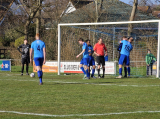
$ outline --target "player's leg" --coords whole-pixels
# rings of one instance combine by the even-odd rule
[[[84,74],[85,76],[86,74],[86,72],[83,66],[83,64],[80,64],[79,66],[82,71]]]
[[[96,66],[95,65],[95,61],[93,57],[92,58],[92,74],[93,78],[97,78],[94,76]]]
[[[124,67],[124,73],[125,73],[124,77],[127,77],[127,69],[125,64]]]
[[[90,77],[90,73],[91,69],[89,68],[91,68],[89,64],[88,69],[89,75]]]
[[[150,66],[151,70],[151,76],[152,74],[152,68],[153,64],[151,62]]]
[[[85,71],[83,66],[84,62],[84,61],[83,57],[82,59],[79,66],[83,73],[84,73],[84,77],[82,78],[86,78],[86,71]]]
[[[84,68],[86,72],[86,76],[88,76],[82,79],[90,79],[89,71],[88,66],[89,65],[84,65]]]
[[[105,58],[103,57],[101,57],[102,59],[101,58],[102,62],[103,74],[102,78],[104,78],[105,72]]]
[[[91,59],[89,63],[90,66],[92,66],[92,72],[91,77],[93,78],[97,78],[94,76],[95,70],[95,62],[93,57],[91,57]]]
[[[130,60],[128,55],[126,58],[126,65],[128,73],[128,77],[130,77]]]
[[[123,63],[124,69],[124,77],[127,77],[127,72],[126,63],[125,62]],[[122,68],[122,70],[123,70],[123,69]]]
[[[37,70],[37,74],[39,78],[40,84],[41,86],[43,84],[42,79],[43,74],[42,70],[43,58],[34,58],[35,63]]]
[[[93,57],[89,56],[89,61],[88,65],[89,77],[90,75],[91,69],[90,69],[92,65],[92,58]],[[93,68],[93,67],[92,66],[92,68]],[[91,76],[92,78],[92,75]]]
[[[149,66],[147,64],[147,76],[149,76]]]
[[[115,78],[122,78],[122,66],[124,62],[125,58],[125,55],[121,54],[119,61],[119,76]]]
[[[29,67],[29,59],[27,59],[26,62],[26,75],[29,75],[28,71]]]
[[[21,72],[21,76],[23,76],[24,67],[25,61],[25,60],[26,59],[22,58],[22,65]]]
[[[88,79],[90,79],[89,66],[89,58],[84,58],[84,67],[86,72],[87,78]]]
[[[98,66],[97,65],[98,74],[98,78],[101,78],[100,73],[100,56],[97,56],[97,60],[96,58],[97,62]]]
[[[93,78],[97,78],[94,76],[96,65],[95,67],[95,62],[93,58],[92,63],[92,72],[91,77]]]
[[[40,61],[40,78],[41,82],[40,85],[44,84],[43,83],[42,81],[43,73],[42,69],[44,58],[41,58]]]

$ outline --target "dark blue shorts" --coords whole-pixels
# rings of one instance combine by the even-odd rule
[[[91,57],[90,55],[89,60],[89,66],[95,66],[95,61],[92,55]]]
[[[89,62],[89,58],[82,58],[82,59],[80,63],[80,64],[87,65],[88,67]]]
[[[43,64],[44,58],[34,58],[35,65],[38,66],[42,66]]]
[[[130,65],[130,61],[129,56],[121,54],[119,60],[119,64],[122,65],[123,65],[124,62],[125,64],[125,65],[129,66]]]

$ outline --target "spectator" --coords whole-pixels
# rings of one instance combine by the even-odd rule
[[[147,69],[147,77],[149,74],[149,66],[151,69],[151,74],[152,76],[152,71],[153,61],[156,61],[156,58],[155,57],[151,52],[149,48],[147,51],[146,59]]]

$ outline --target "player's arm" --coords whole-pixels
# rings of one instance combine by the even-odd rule
[[[123,43],[123,39],[122,41],[119,41],[119,43]]]
[[[81,53],[75,57],[77,58],[85,52],[85,49],[83,49]]]
[[[123,43],[120,43],[117,49],[117,51],[121,51]]]
[[[153,60],[156,61],[157,61],[156,57],[152,54]]]
[[[105,45],[104,44],[105,56],[109,55],[107,53],[107,49]]]
[[[149,66],[148,56],[146,54],[146,64]]]
[[[20,48],[22,48],[22,45],[21,45],[16,49],[22,54],[24,53],[20,51]]]
[[[44,46],[43,50],[43,54],[44,58],[43,64],[45,64],[46,60],[46,48]]]
[[[33,50],[34,49],[30,48],[30,62],[32,62],[32,56]]]
[[[30,53],[30,62],[32,62],[32,58],[33,48],[33,43],[31,44]]]
[[[97,46],[95,45],[93,49],[94,50],[94,54],[97,56],[99,56],[99,54],[95,51],[97,50]]]
[[[133,48],[133,46],[131,45],[130,52]]]
[[[95,56],[99,56],[99,55],[95,50],[94,53],[95,54],[97,55]]]
[[[93,56],[94,51],[92,46],[91,49],[91,53]]]

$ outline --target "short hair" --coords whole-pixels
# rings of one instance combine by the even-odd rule
[[[151,52],[151,50],[149,49],[146,50]]]
[[[123,36],[122,38],[127,38],[127,36]]]
[[[100,41],[98,40],[103,39],[101,37],[97,40]]]
[[[132,37],[130,36],[127,38],[130,39]]]
[[[91,40],[88,39],[84,42],[87,42]]]
[[[39,33],[36,33],[36,37],[39,37]]]
[[[29,41],[27,39],[24,39],[24,41],[26,40]]]
[[[129,36],[128,39],[128,40],[132,38],[132,42],[134,40],[133,37]]]
[[[78,42],[79,41],[83,41],[82,42],[84,41],[83,38],[79,38]]]

